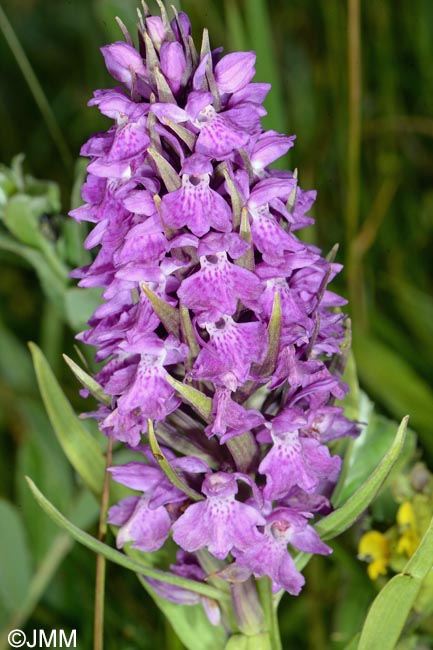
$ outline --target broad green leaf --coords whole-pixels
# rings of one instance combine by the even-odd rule
[[[216,600],[221,599],[222,595],[220,591],[209,585],[196,581],[180,577],[145,565],[131,558],[101,542],[76,526],[62,515],[44,496],[38,489],[31,479],[27,477],[28,484],[37,502],[50,518],[59,526],[68,532],[74,539],[93,551],[98,554],[102,555],[107,559],[123,567],[141,575],[157,579],[169,584],[175,585],[187,589]]]
[[[203,499],[201,495],[187,485],[173,469],[163,453],[156,438],[153,426],[152,420],[148,419],[148,434],[150,446],[155,459],[170,482],[196,502]]]
[[[13,612],[18,608],[25,597],[31,581],[31,558],[23,522],[20,513],[17,508],[5,500],[0,500],[0,528],[1,532],[0,549],[0,602],[7,612]]]
[[[395,437],[395,431],[396,423],[383,416],[376,414],[373,410],[373,406],[366,395],[362,393],[360,401],[360,410],[359,417],[361,422],[368,422],[368,426],[364,427],[362,432],[357,439],[352,442],[350,451],[348,455],[344,475],[344,480],[338,487],[337,498],[334,494],[332,501],[335,508],[346,501],[355,491],[373,472],[377,464],[377,459],[383,457]],[[415,453],[416,446],[416,439],[414,433],[408,429],[401,455],[393,471],[394,472]]]
[[[411,609],[415,602],[423,581],[432,569],[433,545],[433,518],[417,550],[407,563],[402,573],[396,575],[386,584],[376,597],[371,606],[362,630],[358,650],[394,650]]]
[[[103,391],[102,386],[71,359],[66,355],[64,353],[63,358],[77,379],[97,400],[107,406],[111,406],[112,398]]]
[[[67,512],[72,502],[74,487],[73,472],[52,430],[41,403],[35,399],[21,398],[20,410],[26,434],[25,438],[18,450],[16,472],[16,488],[19,505],[23,515],[32,549],[34,558],[37,562],[43,557],[57,532],[54,525],[50,522],[45,522],[40,510],[30,494],[24,479],[25,474],[31,475],[55,506]]]
[[[361,381],[370,394],[378,397],[397,418],[401,418],[405,413],[410,413],[413,426],[427,451],[433,455],[433,438],[431,434],[431,427],[433,407],[433,390],[414,371],[406,362],[384,344],[374,338],[357,333],[354,339],[356,361]]]
[[[329,515],[318,522],[315,527],[321,539],[326,540],[332,539],[351,526],[371,503],[397,461],[403,448],[407,427],[408,415],[401,422],[394,440],[388,451],[372,474],[344,504]],[[301,570],[309,561],[311,554],[303,552],[296,556],[295,561],[297,568]]]
[[[64,297],[65,315],[68,323],[73,331],[80,331],[86,328],[87,322],[95,310],[101,303],[101,289],[97,288],[85,288],[71,287],[66,290]]]
[[[67,457],[86,485],[95,495],[99,495],[102,489],[105,470],[105,462],[103,453],[97,443],[91,436],[76,415],[61,389],[45,358],[40,350],[33,342],[29,346],[32,354],[36,375],[43,400],[49,417],[58,439]]]
[[[176,390],[184,400],[190,404],[204,419],[208,421],[211,413],[212,404],[212,400],[202,392],[175,379],[168,375],[167,380]]]

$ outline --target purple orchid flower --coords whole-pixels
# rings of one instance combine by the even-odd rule
[[[139,492],[109,509],[109,522],[119,527],[116,544],[151,551],[161,548],[170,536],[179,550],[172,572],[201,581],[207,576],[205,554],[218,564],[222,578],[227,580],[234,557],[240,580],[268,575],[275,587],[297,595],[305,583],[292,558],[293,549],[324,554],[330,553],[309,522],[316,513],[330,512],[329,493],[338,477],[341,460],[328,449],[327,442],[357,433],[356,425],[345,418],[335,399],[344,399],[347,389],[336,370],[344,336],[343,299],[326,287],[342,267],[324,258],[318,248],[298,239],[296,232],[314,222],[308,214],[316,192],[301,190],[296,173],[268,168],[293,146],[295,137],[262,129],[263,102],[271,86],[254,82],[255,54],[247,51],[222,55],[220,50],[211,51],[205,35],[201,49],[192,45],[190,19],[181,11],[170,23],[166,16],[144,16],[140,22],[140,50],[133,47],[131,38],[102,48],[107,68],[118,84],[115,88],[97,91],[90,103],[113,122],[106,132],[91,137],[81,150],[90,160],[82,194],[85,203],[70,215],[93,225],[84,245],[96,251],[90,264],[73,272],[81,287],[102,287],[102,300],[79,339],[96,347],[96,360],[104,364],[95,377],[108,399],[92,414],[104,434],[144,454],[145,458],[109,469],[113,478]],[[220,610],[192,592],[150,580],[154,590],[169,601],[203,605],[214,622],[219,622]],[[162,453],[150,454],[150,420]]]

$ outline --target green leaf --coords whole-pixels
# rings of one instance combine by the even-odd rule
[[[153,147],[148,147],[148,155],[152,158],[159,173],[166,187],[167,191],[171,192],[181,188],[181,181],[178,174],[168,161]]]
[[[80,331],[86,328],[87,322],[95,310],[101,303],[101,288],[85,288],[71,287],[66,290],[64,297],[65,315],[69,325],[73,331]]]
[[[273,650],[270,638],[268,633],[264,632],[262,633],[256,634],[249,636],[238,634],[231,636],[223,650]]]
[[[141,287],[146,296],[149,300],[155,312],[168,332],[174,334],[177,338],[179,335],[179,331],[180,321],[179,310],[174,307],[162,299],[149,289],[145,283],[141,283]]]
[[[190,315],[188,309],[182,305],[180,305],[180,324],[183,340],[187,343],[189,347],[189,351],[188,360],[191,366],[194,359],[199,355],[200,347],[195,336]]]
[[[97,497],[102,489],[105,470],[105,461],[103,453],[97,443],[88,432],[86,428],[82,425],[62,391],[41,350],[33,343],[29,344],[33,360],[39,388],[50,420],[59,441],[67,457],[86,485]]]
[[[322,540],[329,540],[340,534],[352,525],[370,504],[388,476],[398,459],[404,444],[408,419],[407,415],[401,422],[394,440],[388,451],[372,474],[342,506],[318,522],[315,527]],[[297,555],[295,562],[298,569],[302,569],[309,561],[311,554],[302,552]]]
[[[52,523],[43,521],[43,515],[29,492],[23,476],[30,474],[38,483],[56,507],[68,511],[73,497],[74,485],[74,479],[72,470],[53,432],[43,407],[39,400],[27,398],[21,398],[20,410],[26,437],[19,447],[17,455],[16,488],[19,505],[23,515],[32,549],[34,559],[38,562],[43,557],[57,531]]]
[[[239,233],[243,240],[247,242],[250,246],[246,252],[242,256],[236,260],[236,264],[237,264],[251,271],[254,271],[255,264],[254,259],[254,250],[251,245],[252,241],[252,237],[250,225],[249,220],[248,212],[246,208],[242,208],[241,212],[240,233]]]
[[[408,420],[410,416],[405,416],[401,422],[393,442],[391,446],[377,467],[369,477],[347,501],[339,508],[323,519],[316,525],[316,529],[321,538],[325,540],[335,537],[352,525],[372,501],[391,471],[398,459],[400,455],[404,445]]]
[[[222,595],[220,591],[209,585],[199,582],[174,575],[145,565],[104,544],[76,526],[62,515],[44,496],[38,489],[31,479],[27,477],[28,484],[37,502],[50,518],[60,527],[67,531],[74,539],[93,551],[98,554],[102,555],[107,559],[123,567],[141,575],[157,579],[169,584],[175,585],[187,589],[216,600],[221,599]]]
[[[197,136],[187,129],[181,125],[174,122],[165,117],[161,120],[173,131],[178,135],[178,136],[188,147],[192,151],[194,148]]]
[[[63,312],[64,307],[65,279],[57,274],[47,261],[41,252],[28,246],[23,245],[7,235],[0,233],[0,249],[10,252],[22,258],[35,269],[44,292],[49,299]]]
[[[103,392],[102,386],[71,359],[66,355],[64,353],[63,358],[77,379],[98,401],[107,406],[110,406],[112,402],[112,397]]]
[[[183,606],[177,603],[173,603],[160,597],[152,590],[144,579],[138,576],[142,585],[155,602],[158,607],[169,621],[178,637],[188,650],[223,650],[227,639],[226,634],[222,625],[215,626],[211,625],[207,617],[201,604],[193,606]]]
[[[188,403],[207,421],[209,421],[212,405],[212,400],[210,398],[200,391],[179,381],[168,375],[166,378],[168,382],[172,385],[184,400]]]
[[[360,636],[359,632],[350,642],[349,644],[345,646],[344,650],[358,650]]]
[[[396,423],[383,416],[377,414],[372,410],[373,406],[366,395],[362,393],[360,399],[360,409],[359,418],[361,422],[368,422],[368,426],[365,427],[357,439],[352,442],[350,451],[345,460],[346,465],[343,480],[338,486],[338,491],[332,498],[333,506],[337,507],[346,501],[356,490],[373,472],[377,464],[377,459],[383,457],[394,439]],[[393,473],[397,471],[414,453],[416,448],[416,438],[414,432],[408,429],[405,440],[404,447],[394,468]]]
[[[66,268],[58,257],[52,244],[43,235],[39,225],[39,218],[45,212],[51,210],[50,200],[44,196],[31,196],[23,194],[16,194],[10,199],[5,208],[4,213],[4,222],[9,230],[18,241],[25,245],[40,251],[55,274],[66,282],[68,281],[68,272]]]
[[[155,459],[170,482],[195,501],[203,500],[203,497],[198,493],[187,485],[172,468],[162,451],[155,436],[152,420],[148,419],[148,434],[150,446]]]
[[[233,226],[235,230],[240,226],[241,220],[241,211],[244,202],[242,197],[237,188],[230,175],[227,167],[227,163],[224,162],[222,167],[224,176],[230,195],[232,207],[233,217]]]
[[[407,618],[420,590],[423,581],[431,570],[433,553],[433,518],[417,550],[407,563],[402,573],[396,575],[385,585],[372,603],[362,630],[358,650],[393,650],[397,643]]]
[[[19,510],[5,500],[0,500],[0,519],[1,541],[0,566],[0,602],[8,612],[13,612],[18,608],[25,597],[31,581],[31,559],[24,526]]]
[[[269,338],[268,347],[265,358],[259,369],[260,375],[263,377],[269,376],[275,368],[280,343],[281,327],[281,320],[282,316],[281,309],[281,300],[278,290],[274,296],[272,311],[268,327],[268,336]]]

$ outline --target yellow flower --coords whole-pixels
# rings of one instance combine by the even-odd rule
[[[380,575],[386,575],[390,554],[389,541],[382,533],[372,530],[362,536],[359,543],[358,554],[358,559],[368,562],[368,567],[367,571],[371,580],[375,580]]]
[[[400,535],[397,546],[397,553],[404,554],[408,557],[411,557],[419,545],[420,538],[419,540],[418,528],[415,513],[411,502],[407,501],[402,503],[397,512],[396,518]]]

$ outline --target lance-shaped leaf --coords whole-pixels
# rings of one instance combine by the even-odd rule
[[[241,213],[240,232],[240,236],[250,245],[248,249],[241,257],[236,260],[236,264],[237,264],[253,272],[255,268],[254,255],[254,251],[252,245],[252,237],[250,225],[248,216],[248,212],[246,208],[242,208]]]
[[[169,40],[175,40],[175,36],[172,29],[170,20],[168,16],[166,8],[164,2],[161,0],[156,0],[160,11],[161,17],[163,22],[164,30]]]
[[[101,385],[70,358],[67,355],[63,354],[63,358],[79,382],[100,402],[107,406],[111,406],[112,398],[104,392]]]
[[[162,121],[173,131],[178,135],[178,136],[188,147],[192,151],[194,148],[197,136],[189,130],[181,125],[174,122],[165,116]]]
[[[183,341],[188,345],[189,349],[188,359],[187,361],[189,370],[192,366],[193,362],[198,355],[200,350],[200,347],[197,341],[194,331],[189,311],[187,308],[182,305],[180,307],[180,324]]]
[[[371,503],[393,468],[403,448],[409,416],[405,416],[401,422],[394,440],[390,448],[372,474],[342,506],[317,523],[315,529],[323,541],[332,539],[351,526]],[[295,562],[298,569],[302,569],[309,561],[311,554],[307,553],[301,553],[296,556]]]
[[[154,72],[155,79],[156,81],[159,99],[160,102],[171,103],[177,104],[172,92],[164,76],[160,71],[159,67],[155,67]]]
[[[101,542],[76,526],[60,513],[45,497],[29,477],[27,477],[28,484],[37,502],[46,513],[57,525],[65,530],[77,541],[98,554],[103,555],[106,559],[134,572],[142,575],[160,580],[170,584],[175,585],[214,599],[219,601],[223,596],[220,591],[209,585],[193,580],[180,577],[164,571],[152,568],[138,561],[133,559]]]
[[[149,147],[147,152],[154,162],[158,172],[169,192],[175,191],[181,187],[181,181],[177,173],[170,163],[153,147]]]
[[[168,375],[167,375],[166,379],[176,390],[182,398],[194,408],[199,415],[207,421],[210,419],[212,404],[212,400],[207,396],[198,390],[179,381]]]
[[[274,296],[273,306],[271,316],[268,327],[268,348],[265,358],[258,371],[259,375],[262,377],[270,376],[274,371],[279,350],[281,331],[281,320],[282,316],[281,309],[281,300],[278,290]]]
[[[159,65],[159,61],[152,41],[146,31],[143,31],[143,37],[145,46],[146,54],[146,67],[148,71],[150,81],[154,84],[156,80],[155,77],[155,71]]]
[[[296,201],[297,191],[298,187],[297,184],[296,184],[290,194],[287,201],[286,206],[287,210],[291,213],[293,212]],[[297,167],[294,171],[293,175],[296,180],[298,177],[298,172]]]
[[[149,289],[145,283],[141,283],[141,287],[146,296],[149,300],[156,314],[159,318],[168,332],[173,333],[177,338],[179,335],[179,323],[180,325],[179,311],[174,307],[162,299]]]
[[[157,120],[156,116],[153,112],[149,112],[147,120],[147,127],[149,134],[151,142],[151,147],[157,151],[162,151],[161,139],[159,134],[156,132],[155,127]]]
[[[235,230],[239,228],[241,220],[241,211],[244,203],[242,197],[239,192],[229,173],[226,162],[224,162],[222,166],[222,172],[226,182],[230,195],[232,207],[233,217],[233,226]]]
[[[169,481],[188,496],[195,501],[203,500],[203,497],[197,492],[188,486],[173,469],[161,449],[156,438],[152,420],[148,419],[148,433],[149,443],[154,457],[157,462]]]
[[[362,630],[357,650],[391,650],[395,648],[409,613],[414,604],[423,582],[432,568],[433,546],[433,518],[417,550],[409,560],[401,573],[393,577],[383,588],[372,603]]]
[[[220,111],[220,98],[213,71],[212,59],[212,55],[210,46],[208,30],[204,28],[203,32],[201,50],[201,58],[202,60],[207,53],[208,56],[206,64],[206,78],[208,83],[209,89],[212,94],[214,98],[213,104],[216,111]]]
[[[105,460],[102,451],[94,439],[80,421],[62,391],[41,350],[33,343],[29,343],[39,387],[51,424],[64,451],[69,460],[86,485],[95,495],[99,496],[101,492],[105,473]]]

